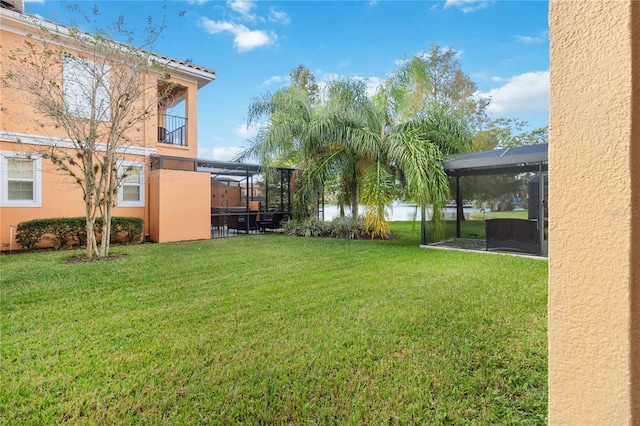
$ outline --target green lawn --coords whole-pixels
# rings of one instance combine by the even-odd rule
[[[547,262],[513,257],[418,249],[418,227],[396,223],[393,228],[401,238],[386,242],[315,239],[269,235],[185,243],[115,247],[112,251],[126,256],[116,260],[91,264],[64,264],[64,260],[80,251],[66,251],[0,256],[2,343],[0,347],[0,423],[15,424],[87,423],[224,424],[545,424],[547,409],[547,357],[546,336]]]
[[[482,220],[496,218],[507,218],[524,219],[528,219],[528,210],[520,210],[518,211],[491,212],[483,213],[477,213],[471,214],[471,220]]]
[[[471,215],[470,220],[461,221],[461,238],[486,239],[485,223],[485,219],[502,218],[528,219],[528,212],[525,210],[523,211],[492,212],[482,213],[476,213]],[[445,221],[443,235],[438,240],[456,237],[456,220]],[[427,234],[428,242],[434,242],[431,232]],[[408,223],[397,222],[396,225],[407,227]],[[415,226],[419,226],[418,222]],[[427,226],[431,226],[429,222]]]

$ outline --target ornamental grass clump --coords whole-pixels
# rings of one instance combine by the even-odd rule
[[[348,239],[361,239],[370,238],[370,234],[367,230],[364,220],[360,218],[356,219],[345,217],[335,217],[329,224],[331,231],[331,235],[332,237]]]
[[[372,234],[368,229],[364,219],[362,218],[355,219],[348,217],[335,217],[331,222],[322,221],[312,217],[301,220],[289,220],[284,225],[284,232],[288,235],[310,237],[331,237],[345,239],[368,239],[372,238]],[[384,237],[375,234],[374,239],[386,239],[391,236],[388,234]]]

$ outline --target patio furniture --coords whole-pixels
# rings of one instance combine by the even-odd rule
[[[257,224],[260,230],[264,232],[268,229],[271,230],[282,229],[282,223],[288,219],[288,212],[274,212],[267,216],[267,214],[264,215],[265,217],[257,221]]]
[[[246,211],[243,213],[233,213],[229,216],[227,224],[228,229],[233,229],[237,232],[243,232],[247,233],[253,231],[258,231],[257,216],[257,212],[253,211],[247,212]],[[248,226],[247,223],[247,217],[248,219]]]
[[[539,234],[537,221],[522,219],[498,218],[496,219],[488,219],[485,221],[486,235],[486,247],[487,251],[492,250],[517,251],[535,254],[539,254]]]

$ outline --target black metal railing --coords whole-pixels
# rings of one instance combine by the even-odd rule
[[[175,116],[166,114],[159,114],[158,135],[158,142],[162,143],[182,146],[186,146],[187,142],[186,135],[186,125],[187,119],[184,117]]]

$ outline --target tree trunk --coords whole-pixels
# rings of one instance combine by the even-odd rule
[[[351,202],[352,218],[357,221],[359,215],[358,208],[359,194],[357,185],[355,185],[352,192]]]
[[[99,256],[104,257],[108,256],[110,248],[111,228],[112,209],[112,204],[110,203],[106,206],[103,217],[102,239],[100,248],[100,252]]]
[[[86,254],[87,258],[92,258],[93,252],[95,245],[95,235],[94,230],[95,218],[91,218],[89,214],[86,217]]]

